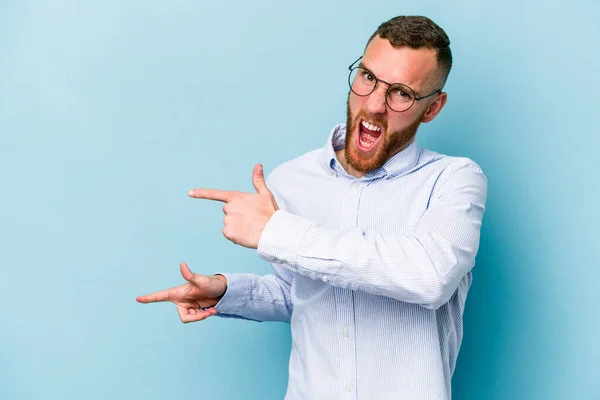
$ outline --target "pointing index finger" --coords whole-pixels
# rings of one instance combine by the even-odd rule
[[[198,189],[193,189],[188,192],[189,196],[194,198],[203,199],[214,200],[224,202],[229,202],[233,196],[238,192],[232,191],[226,191],[214,189],[210,189],[196,188]]]
[[[154,293],[149,295],[139,296],[135,299],[139,302],[142,303],[149,303],[160,302],[171,301],[171,296],[172,290],[167,289],[169,290],[165,290]]]

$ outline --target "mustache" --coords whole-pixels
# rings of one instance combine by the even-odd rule
[[[363,119],[368,121],[376,125],[381,126],[383,130],[387,130],[387,121],[381,117],[370,115],[366,110],[362,109],[357,113],[354,122],[355,127],[359,122],[359,120]]]

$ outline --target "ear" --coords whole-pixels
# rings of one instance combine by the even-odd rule
[[[439,113],[447,102],[447,92],[442,92],[436,96],[435,100],[431,103],[428,109],[424,115],[421,120],[422,123],[426,123],[432,121]]]

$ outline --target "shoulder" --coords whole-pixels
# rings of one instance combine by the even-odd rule
[[[433,179],[432,195],[441,195],[451,193],[475,194],[480,198],[485,199],[487,196],[487,191],[488,181],[481,167],[473,160],[467,157],[463,157],[451,156],[439,153],[426,149],[421,149],[420,161],[419,164],[423,169],[429,169]]]
[[[452,156],[443,154],[427,149],[422,148],[419,161],[420,168],[424,168],[429,167],[441,174],[446,176],[454,174],[460,171],[465,171],[461,173],[469,174],[470,173],[480,175],[483,179],[487,181],[482,169],[475,161],[467,157]]]
[[[294,177],[303,175],[307,172],[314,171],[322,167],[324,154],[323,153],[323,148],[310,151],[300,156],[276,166],[267,176],[266,180],[268,185],[278,185]]]
[[[323,149],[317,149],[304,154],[296,158],[281,164],[274,168],[266,177],[266,182],[267,186],[274,196],[279,206],[283,210],[291,210],[296,203],[305,196],[309,194],[311,188],[315,187],[315,178],[326,175],[325,168],[323,168],[324,161]]]

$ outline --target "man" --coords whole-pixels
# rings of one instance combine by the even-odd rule
[[[273,265],[275,274],[264,276],[249,274],[218,274],[209,277],[192,273],[183,262],[180,270],[187,284],[137,299],[141,302],[170,301],[176,304],[182,322],[198,321],[214,315],[261,321],[290,321],[293,339],[286,399],[446,399],[451,397],[451,380],[462,338],[462,317],[479,240],[488,184],[480,168],[468,158],[449,157],[419,147],[415,138],[419,124],[432,121],[444,107],[448,95],[442,91],[452,64],[448,38],[442,29],[426,17],[396,17],[382,24],[370,39],[362,57],[350,66],[347,124],[336,126],[323,149],[316,150],[276,167],[265,184],[261,165],[256,166],[252,175],[256,193],[198,189],[190,191],[190,197],[222,201],[225,215],[223,234],[233,242],[257,250],[259,256]]]

